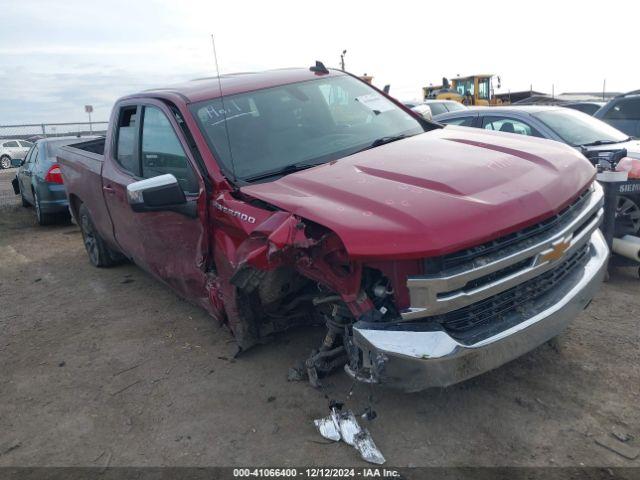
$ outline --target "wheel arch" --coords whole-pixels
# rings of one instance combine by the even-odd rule
[[[76,195],[72,193],[70,194],[69,195],[69,208],[75,220],[78,221],[79,210],[81,205],[83,204],[82,200]]]

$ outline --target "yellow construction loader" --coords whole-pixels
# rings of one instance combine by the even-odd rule
[[[481,106],[494,105],[502,103],[493,97],[493,84],[492,82],[493,74],[479,74],[463,77],[456,77],[450,81],[443,77],[442,81],[442,85],[425,87],[423,89],[424,99],[434,99],[453,100],[468,105],[477,105]],[[500,88],[500,77],[496,77],[498,82],[497,87]]]

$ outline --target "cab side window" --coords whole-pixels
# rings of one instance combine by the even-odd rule
[[[199,185],[195,174],[180,142],[168,118],[160,109],[147,105],[144,109],[142,124],[141,167],[141,177],[150,178],[165,174],[174,174],[185,193],[198,193]]]
[[[116,160],[124,169],[136,176],[140,176],[139,166],[136,153],[137,121],[137,106],[131,106],[129,107],[123,107],[120,111],[118,122],[116,154]]]
[[[614,120],[640,120],[640,99],[623,99],[608,110],[604,117],[605,119]]]

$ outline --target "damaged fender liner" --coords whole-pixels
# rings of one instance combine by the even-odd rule
[[[347,254],[342,243],[335,234],[319,226],[306,223],[296,215],[280,211],[276,211],[252,230],[247,239],[240,244],[235,252],[233,264],[227,262],[225,270],[229,269],[229,283],[224,290],[227,320],[241,349],[245,349],[262,341],[265,329],[267,334],[274,331],[286,329],[287,325],[266,328],[258,326],[261,322],[257,312],[263,313],[263,307],[253,294],[279,269],[289,269],[306,281],[322,287],[315,287],[314,301],[322,303],[327,299],[344,304],[353,318],[368,318],[375,309],[374,304],[361,289],[363,267],[361,263],[349,262]]]

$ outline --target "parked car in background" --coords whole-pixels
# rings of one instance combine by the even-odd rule
[[[68,221],[70,217],[65,189],[59,167],[56,160],[59,147],[73,143],[77,143],[82,140],[77,137],[57,137],[38,140],[28,152],[20,166],[13,183],[15,193],[20,195],[23,207],[34,206],[37,220],[40,225],[45,225],[59,222]]]
[[[605,102],[593,101],[581,101],[579,102],[570,102],[561,104],[561,106],[577,110],[589,115],[592,115],[604,105],[605,105]]]
[[[426,99],[423,103],[429,107],[434,117],[435,116],[446,112],[463,111],[468,110],[468,107],[458,102],[450,100],[446,100]]]
[[[597,293],[606,268],[608,249],[598,228],[602,216],[603,191],[594,180],[596,171],[579,152],[557,142],[468,129],[449,129],[407,113],[406,108],[361,80],[337,70],[328,70],[318,62],[314,67],[222,76],[132,95],[115,102],[106,138],[63,147],[58,155],[72,211],[80,226],[91,264],[105,268],[124,255],[229,326],[242,350],[260,343],[273,332],[306,323],[322,322],[329,329],[321,346],[304,364],[312,383],[337,366],[359,381],[388,384],[411,391],[457,383],[514,359],[559,334]],[[558,168],[547,168],[550,161],[558,161]]]
[[[419,114],[424,118],[430,121],[433,117],[431,110],[428,106],[423,103],[416,102],[410,101],[405,101],[407,102],[402,102],[404,106]]]
[[[469,110],[466,106],[458,102],[447,100],[442,100],[428,99],[423,102],[411,101],[403,101],[402,103],[407,107],[419,113],[425,118],[430,119],[437,115],[448,112],[464,110]]]
[[[598,153],[625,149],[629,157],[640,159],[640,141],[635,139],[598,119],[578,111],[557,106],[506,106],[504,107],[479,107],[463,112],[455,112],[435,116],[434,120],[441,123],[455,125],[473,127],[545,138],[565,143],[577,149],[591,159],[598,159]],[[628,233],[633,234],[640,232],[640,195],[620,196],[618,203],[618,221],[628,225]]]
[[[29,150],[33,145],[33,143],[24,140],[10,139],[0,140],[0,168],[5,169],[18,166]]]
[[[640,90],[636,90],[613,98],[599,110],[595,112],[594,116],[613,126],[619,130],[629,135],[637,138],[640,137]]]

